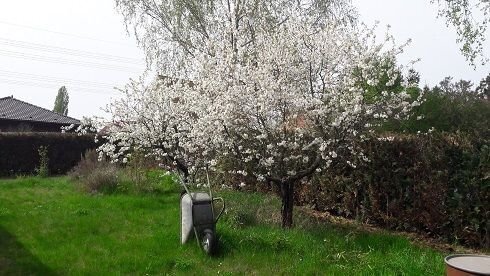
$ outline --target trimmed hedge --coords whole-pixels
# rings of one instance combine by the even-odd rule
[[[487,138],[479,139],[473,136],[458,133],[456,134],[413,135],[407,136],[397,135],[393,142],[373,140],[366,142],[363,146],[371,161],[356,169],[340,164],[319,175],[314,176],[309,182],[299,187],[295,198],[299,204],[308,205],[318,210],[397,230],[420,232],[433,237],[470,246],[490,248],[490,144]]]
[[[359,145],[371,162],[360,164],[354,169],[344,162],[340,162],[324,171],[304,180],[295,190],[295,204],[308,206],[316,210],[395,230],[421,233],[447,242],[482,248],[490,248],[490,141],[489,137],[460,133],[437,133],[427,135],[411,135],[395,134],[392,141],[371,139]],[[278,192],[274,185],[258,183],[250,176],[245,177],[222,173],[223,184],[247,183],[245,190],[263,192]],[[221,162],[221,170],[227,172],[235,166],[226,159]]]
[[[42,146],[47,146],[48,150],[49,166],[49,172],[52,174],[62,174],[67,172],[77,164],[86,150],[96,148],[93,135],[89,135],[79,136],[75,134],[61,133],[0,133],[0,176],[9,176],[23,174],[31,174],[35,173],[35,169],[39,167],[40,161],[38,149]]]

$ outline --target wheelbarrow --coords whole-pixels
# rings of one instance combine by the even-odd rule
[[[180,208],[181,212],[181,244],[185,244],[190,239],[193,231],[199,245],[207,254],[212,255],[217,251],[216,228],[216,224],[221,216],[225,209],[225,203],[223,198],[219,197],[215,198],[213,197],[208,173],[206,171],[207,177],[207,184],[209,191],[207,192],[191,192],[186,182],[181,179],[181,183],[185,191],[181,195]],[[214,205],[215,202],[222,202],[222,208],[216,216]]]

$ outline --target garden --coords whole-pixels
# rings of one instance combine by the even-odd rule
[[[377,38],[377,28],[359,24],[347,1],[332,6],[320,1],[261,1],[242,5],[240,1],[170,4],[166,2],[116,0],[116,7],[146,53],[148,65],[159,70],[156,76],[131,80],[107,107],[108,119],[93,118],[79,126],[66,126],[60,134],[0,133],[0,194],[0,274],[220,274],[439,275],[444,273],[444,256],[456,253],[490,253],[490,75],[477,84],[448,77],[433,87],[422,87],[419,73],[413,69],[413,61],[401,65],[400,56],[411,42],[398,44],[387,30],[385,38]],[[225,212],[216,227],[218,250],[209,256],[201,251],[195,239],[181,246],[179,240],[182,183],[195,190],[211,188],[228,203]],[[476,57],[466,48],[468,57]]]
[[[7,275],[112,274],[264,274],[315,274],[320,272],[332,275],[360,274],[409,275],[438,275],[444,272],[443,259],[445,253],[411,241],[405,237],[381,230],[369,231],[354,225],[341,225],[306,215],[305,211],[299,210],[295,213],[297,224],[296,229],[285,231],[280,226],[279,201],[277,197],[256,193],[246,193],[234,191],[220,191],[220,195],[227,199],[229,207],[221,222],[217,225],[220,243],[218,255],[211,257],[206,256],[193,240],[184,246],[179,244],[179,188],[168,176],[164,176],[159,172],[151,172],[152,191],[137,193],[119,191],[109,194],[92,194],[80,192],[69,177],[40,178],[36,177],[20,177],[16,179],[0,180],[0,274]]]
[[[444,271],[444,256],[455,253],[488,253],[487,224],[488,189],[482,176],[488,169],[489,151],[475,149],[467,135],[430,134],[398,136],[391,141],[381,140],[371,141],[366,146],[374,149],[366,153],[374,162],[355,171],[339,164],[303,184],[295,194],[294,227],[289,229],[282,228],[281,193],[273,187],[231,174],[211,174],[211,180],[217,196],[224,197],[228,205],[221,221],[217,224],[218,252],[211,257],[203,253],[195,239],[182,246],[179,241],[180,226],[179,203],[181,187],[179,178],[158,166],[158,162],[135,154],[125,165],[99,160],[96,150],[87,150],[81,161],[64,176],[45,177],[44,172],[58,167],[56,159],[50,160],[50,151],[54,157],[58,150],[36,151],[38,168],[29,173],[0,179],[0,274],[14,275],[35,274],[50,275],[67,274],[315,274],[320,272],[332,275],[361,274],[406,275],[441,275]],[[394,153],[398,164],[384,162]],[[447,172],[447,163],[459,169]],[[70,134],[66,143],[74,142]],[[456,194],[449,184],[458,189]]]

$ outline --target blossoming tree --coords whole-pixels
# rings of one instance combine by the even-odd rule
[[[334,162],[346,162],[355,168],[357,161],[368,160],[356,146],[355,142],[366,138],[366,134],[378,123],[389,118],[402,118],[418,102],[413,100],[405,90],[399,92],[399,86],[394,85],[399,76],[400,68],[392,68],[388,71],[379,72],[379,63],[391,63],[402,50],[398,47],[387,49],[382,45],[370,42],[371,33],[353,30],[334,23],[320,28],[306,24],[300,19],[291,18],[272,33],[257,34],[253,53],[238,48],[231,50],[225,46],[214,45],[215,57],[209,57],[199,80],[203,85],[202,90],[207,102],[211,103],[203,113],[200,124],[203,133],[215,133],[220,144],[216,145],[224,155],[234,156],[237,166],[233,172],[255,176],[257,180],[275,183],[281,192],[282,204],[282,225],[289,228],[292,224],[293,197],[295,188],[302,179],[330,166]],[[389,76],[385,89],[375,99],[366,97],[367,91],[358,84],[366,82],[373,86],[378,84],[381,73]]]
[[[112,122],[104,131],[103,137],[106,141],[98,150],[101,155],[106,155],[114,162],[126,163],[134,151],[143,152],[147,157],[156,159],[164,164],[174,168],[183,175],[186,180],[199,160],[194,159],[200,155],[194,154],[198,152],[202,155],[199,145],[193,143],[189,138],[192,128],[196,123],[197,117],[193,110],[198,110],[199,108],[191,106],[191,103],[199,103],[195,97],[199,97],[192,82],[177,80],[159,76],[150,84],[145,84],[142,80],[132,81],[122,91],[124,96],[113,102],[107,107],[107,111],[112,115]]]
[[[192,86],[182,82],[160,85],[140,86],[134,83],[129,85],[123,100],[114,103],[111,110],[117,124],[102,150],[115,159],[124,159],[132,148],[143,149],[157,158],[167,157],[182,171],[203,162],[214,166],[223,155],[235,159],[233,173],[253,176],[259,181],[274,183],[281,190],[283,227],[292,227],[294,189],[304,179],[336,162],[346,162],[355,168],[358,162],[367,159],[357,147],[355,142],[366,138],[366,134],[377,124],[388,118],[401,118],[417,103],[397,84],[402,70],[394,65],[398,54],[403,51],[403,47],[396,46],[389,35],[382,44],[376,43],[372,30],[348,24],[333,14],[321,14],[316,6],[326,8],[329,1],[211,1],[210,16],[199,9],[184,14],[198,21],[188,27],[190,37],[186,40],[171,27],[171,18],[159,9],[176,2],[143,1],[118,1],[128,19],[140,21],[139,27],[150,28],[143,31],[143,48],[148,47],[148,41],[164,41],[162,48],[157,44],[147,51],[150,59],[154,59],[164,52],[175,58],[175,62],[162,69],[168,74],[192,79]],[[370,87],[384,87],[383,91],[367,96]],[[154,29],[162,19],[162,29]],[[261,12],[269,17],[257,16]]]
[[[145,52],[148,63],[156,66],[161,74],[178,78],[194,78],[196,58],[201,54],[213,54],[208,44],[219,39],[227,43],[227,47],[235,48],[241,46],[252,47],[256,32],[272,31],[288,19],[293,10],[317,24],[323,24],[333,18],[346,24],[350,24],[356,21],[356,15],[348,1],[344,0],[203,0],[115,0],[117,9],[124,18],[127,29],[133,31],[141,47]],[[240,45],[236,44],[239,35],[247,45]]]

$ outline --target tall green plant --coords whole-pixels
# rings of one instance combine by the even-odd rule
[[[53,111],[66,116],[68,113],[69,96],[67,90],[65,86],[62,86],[58,91],[58,93],[55,100]]]
[[[47,177],[49,174],[49,165],[48,150],[48,146],[40,146],[38,150],[39,156],[40,157],[39,166],[36,170],[38,176],[41,177]]]

